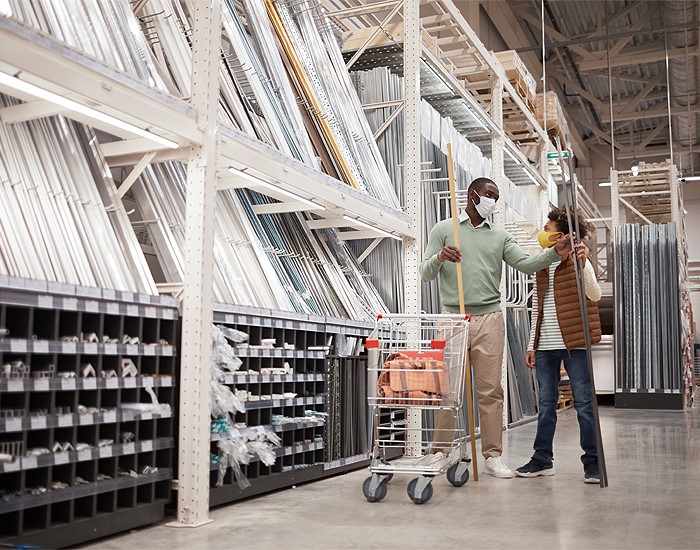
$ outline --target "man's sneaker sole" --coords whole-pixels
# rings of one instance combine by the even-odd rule
[[[514,472],[515,476],[520,477],[529,478],[541,476],[552,476],[556,474],[554,467],[534,472],[520,472],[517,470]]]
[[[600,479],[598,478],[590,478],[584,477],[584,483],[589,484],[600,484]]]
[[[485,469],[483,469],[482,473],[498,478],[503,479],[510,479],[514,477],[514,474],[512,473],[509,474],[504,472],[497,472]]]

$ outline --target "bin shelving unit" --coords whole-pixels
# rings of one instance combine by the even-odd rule
[[[157,521],[163,517],[165,503],[169,501],[174,447],[174,412],[143,412],[120,409],[123,402],[152,402],[144,387],[156,393],[159,403],[173,405],[177,377],[176,340],[178,333],[178,310],[172,298],[7,277],[0,279],[0,364],[5,365],[20,361],[29,368],[21,374],[4,374],[0,381],[0,444],[6,460],[0,460],[0,486],[6,495],[0,502],[0,544],[31,544],[54,547],[67,546]],[[136,377],[121,377],[121,359],[131,359],[138,370]],[[140,344],[102,343],[103,336],[121,339],[126,334],[139,339]],[[65,336],[83,336],[95,333],[100,343],[61,341]],[[82,377],[86,362],[93,366],[95,377]],[[115,369],[117,377],[103,378],[102,372]],[[43,447],[43,453],[35,457],[27,451]],[[153,473],[139,474],[146,465],[156,469]],[[123,439],[125,431],[133,435]]]
[[[241,306],[216,305],[214,312],[214,322],[242,331],[249,335],[249,345],[257,346],[262,339],[274,338],[278,347],[284,343],[293,344],[295,349],[234,348],[243,363],[239,371],[225,377],[224,383],[238,390],[245,390],[254,395],[282,394],[286,392],[297,393],[296,397],[287,399],[251,400],[245,402],[246,413],[235,414],[235,423],[244,423],[246,427],[236,429],[242,435],[255,434],[262,430],[276,433],[282,439],[282,446],[276,450],[277,461],[269,468],[256,458],[241,468],[252,485],[242,491],[235,480],[231,469],[227,472],[222,485],[215,488],[219,465],[211,463],[210,507],[282,488],[361,466],[366,454],[328,461],[328,422],[310,420],[272,425],[272,415],[282,415],[293,418],[304,418],[306,409],[326,413],[335,397],[328,390],[328,351],[338,349],[338,339],[349,337],[361,339],[369,334],[373,325],[369,323]],[[287,374],[261,374],[261,369],[283,367],[287,363],[294,372]],[[217,454],[216,444],[222,436],[215,432],[211,437],[211,453]]]

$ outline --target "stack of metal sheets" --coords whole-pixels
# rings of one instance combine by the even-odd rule
[[[617,386],[622,389],[645,390],[680,390],[682,386],[681,367],[681,340],[678,253],[675,223],[659,225],[624,224],[615,228],[614,249],[615,344]]]
[[[156,293],[155,285],[125,211],[117,196],[117,191],[105,165],[96,162],[94,135],[83,126],[58,116],[45,119],[0,126],[0,240],[0,273],[29,278],[141,292]],[[18,101],[0,94],[0,108],[16,105]]]

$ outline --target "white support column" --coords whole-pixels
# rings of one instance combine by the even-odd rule
[[[491,84],[492,101],[491,110],[492,119],[497,127],[497,131],[492,132],[492,179],[500,189],[505,182],[504,169],[504,159],[505,137],[503,127],[503,84],[502,75],[494,75]],[[508,392],[507,369],[507,337],[504,342],[501,384],[504,389],[503,418],[503,425],[508,426]],[[501,213],[494,215],[494,225],[503,228],[505,219]],[[505,290],[505,278],[501,277],[500,292],[503,297]],[[506,317],[506,308],[502,301],[502,310],[504,321]]]
[[[619,187],[618,189],[618,175],[617,170],[611,168],[610,174],[611,188],[611,204],[612,226],[613,229],[621,223],[620,218]]]
[[[679,238],[678,240],[680,244],[680,239],[682,223],[682,214],[681,210],[682,208],[679,191],[679,185],[676,165],[672,164],[668,172],[671,206],[671,219],[676,225]]]
[[[182,317],[179,454],[178,487],[178,515],[174,526],[195,527],[209,522],[209,492],[210,464],[209,457],[211,394],[210,383],[213,308],[213,247],[216,192],[217,144],[216,128],[219,90],[218,71],[221,31],[221,9],[220,0],[194,2],[192,89],[192,104],[198,113],[197,126],[204,136],[202,145],[192,147],[187,170],[185,281]]]
[[[405,210],[412,218],[413,238],[404,238],[404,282],[405,294],[404,313],[417,314],[421,311],[421,285],[418,270],[422,252],[421,232],[422,222],[421,155],[421,132],[420,61],[421,47],[419,6],[420,0],[405,0],[404,5],[404,134],[404,184]],[[409,427],[406,450],[406,456],[420,456],[421,452],[422,433],[421,411],[416,409],[407,409],[407,420]]]
[[[405,211],[411,216],[414,238],[406,238],[404,242],[405,270],[404,274],[405,298],[404,313],[417,314],[421,309],[420,283],[418,269],[422,253],[421,232],[422,220],[421,155],[421,129],[420,62],[421,44],[419,20],[419,0],[407,0],[404,4],[404,159],[404,183]]]
[[[550,182],[550,178],[546,143],[541,142],[540,157],[540,173],[545,181],[547,182],[547,187],[543,186],[539,188],[540,222],[543,226],[546,221],[550,206],[550,192],[549,188]]]

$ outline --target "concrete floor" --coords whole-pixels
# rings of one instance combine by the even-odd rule
[[[624,410],[601,406],[601,420],[610,486],[584,485],[575,412],[571,409],[560,413],[555,446],[555,477],[503,480],[482,475],[479,482],[469,481],[463,488],[454,488],[442,477],[434,481],[434,496],[428,504],[417,506],[409,501],[405,488],[409,476],[396,476],[389,486],[388,496],[380,503],[371,504],[365,501],[360,487],[368,472],[363,470],[218,508],[211,512],[213,523],[197,529],[176,529],[161,525],[102,540],[84,548],[117,549],[237,548],[254,549],[317,548],[328,549],[373,548],[487,548],[653,548],[700,548],[697,526],[700,515],[700,413],[697,406],[684,412]],[[514,469],[528,461],[536,426],[532,423],[509,430],[505,435],[506,463]]]

